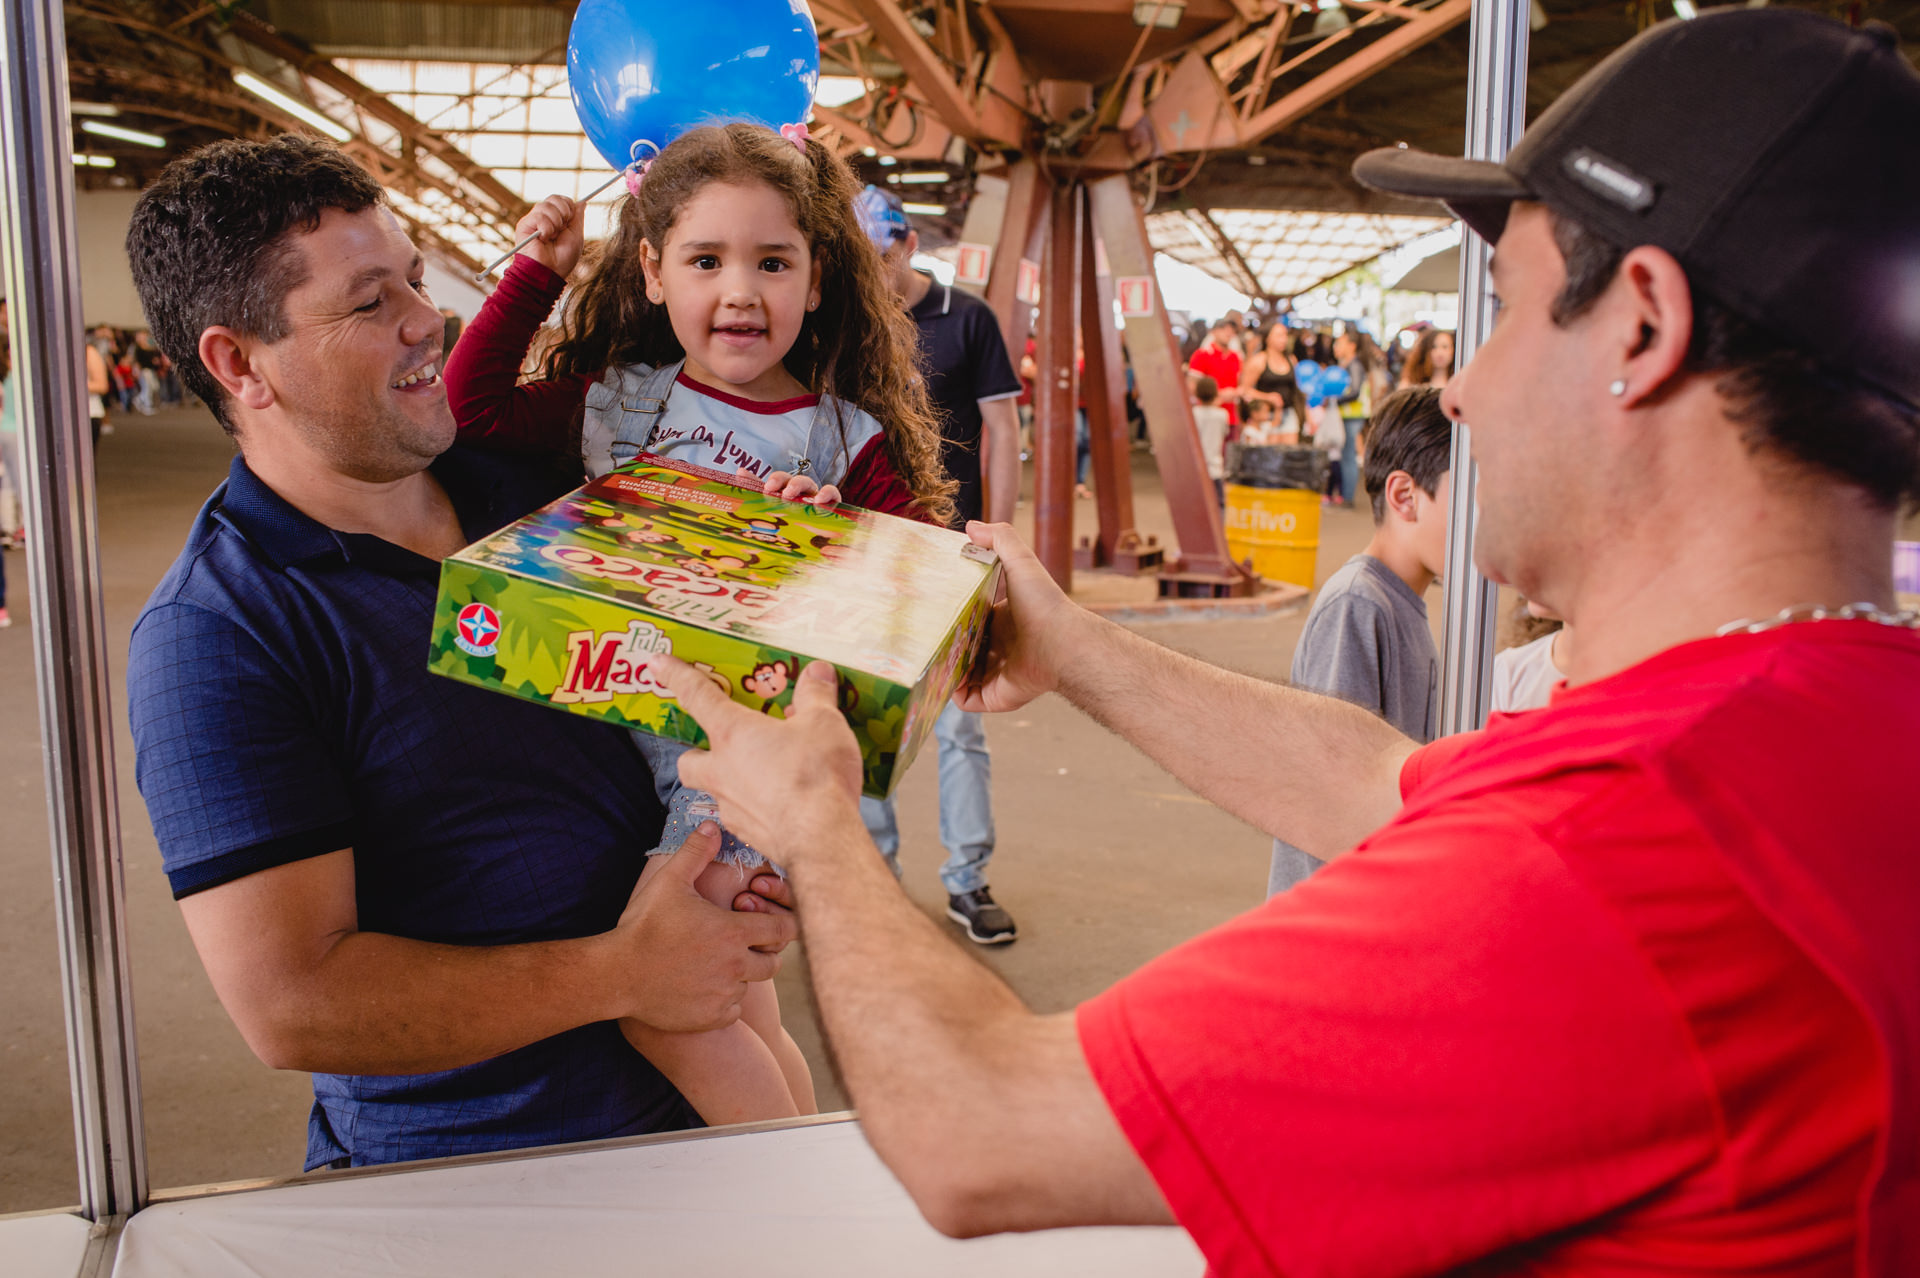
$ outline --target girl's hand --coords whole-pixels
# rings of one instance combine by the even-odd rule
[[[541,200],[515,225],[516,240],[536,233],[538,237],[518,253],[544,265],[563,278],[569,275],[578,262],[584,245],[583,206],[568,197],[553,195]]]
[[[737,478],[746,483],[760,482],[763,494],[779,496],[787,500],[805,500],[818,509],[829,510],[836,506],[843,498],[835,485],[820,486],[810,477],[779,471],[771,472],[762,479],[743,467],[737,471]]]

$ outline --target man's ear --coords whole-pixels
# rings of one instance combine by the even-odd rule
[[[1681,372],[1691,340],[1694,315],[1690,288],[1683,268],[1667,251],[1653,246],[1639,246],[1625,253],[1605,307],[1614,327],[1607,340],[1619,346],[1617,379],[1626,384],[1621,398],[1629,408],[1660,394]]]
[[[258,411],[271,407],[275,400],[274,390],[255,363],[255,357],[261,345],[256,339],[245,338],[226,326],[212,326],[202,332],[198,345],[199,357],[214,379],[231,398],[250,409]]]

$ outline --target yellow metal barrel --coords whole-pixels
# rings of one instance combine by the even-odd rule
[[[1320,494],[1308,489],[1251,487],[1230,483],[1225,487],[1225,532],[1229,551],[1237,561],[1251,561],[1252,568],[1263,577],[1314,588],[1320,524]]]

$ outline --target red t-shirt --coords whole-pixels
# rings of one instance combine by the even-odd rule
[[[1237,425],[1237,392],[1242,366],[1241,356],[1230,349],[1216,347],[1209,339],[1189,358],[1188,367],[1192,372],[1213,378],[1218,385],[1220,393],[1219,402],[1228,412],[1230,426]]]
[[[1920,636],[1866,622],[1825,622],[1689,644],[1414,755],[1401,775],[1405,807],[1389,825],[1288,893],[1166,955],[1079,1009],[1082,1048],[1108,1103],[1182,1222],[1221,1275],[1580,1274],[1920,1275],[1920,908],[1920,864],[1906,779],[1920,774]]]

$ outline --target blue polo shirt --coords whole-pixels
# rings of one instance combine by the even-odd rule
[[[127,676],[138,780],[176,899],[283,863],[352,848],[360,929],[443,943],[481,946],[586,936],[610,930],[620,916],[664,819],[649,772],[625,731],[434,676],[426,670],[439,564],[373,536],[334,532],[292,508],[236,459],[134,627]],[[675,1090],[608,1022],[584,1026],[477,1065],[413,1077],[315,1075],[307,1167],[349,1157],[355,1166],[697,1126],[697,1117]],[[554,485],[498,459],[455,448],[431,466],[473,540],[557,496]]]

